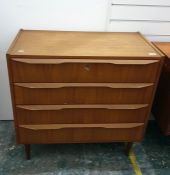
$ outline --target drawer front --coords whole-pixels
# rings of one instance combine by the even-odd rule
[[[143,85],[135,84],[136,85],[130,84],[80,84],[65,85],[51,84],[35,84],[35,85],[27,83],[21,84],[23,83],[17,83],[14,87],[16,104],[72,104],[137,104],[144,103],[144,104],[149,102],[151,98],[153,89],[153,84],[141,84]]]
[[[139,141],[142,139],[143,133],[143,126],[127,127],[125,126],[130,124],[125,124],[119,127],[108,127],[110,128],[101,127],[89,126],[89,124],[88,123],[88,127],[82,126],[83,127],[79,127],[61,128],[57,129],[53,128],[53,130],[51,127],[43,129],[43,125],[40,129],[35,129],[30,128],[25,125],[19,127],[19,142],[23,144],[38,144],[45,143],[43,144],[50,143],[84,143],[89,142],[87,143],[93,142],[91,143],[99,142],[103,142],[124,141]]]
[[[130,105],[19,105],[16,107],[16,111],[18,124],[26,125],[29,124],[60,124],[64,123],[69,124],[76,124],[99,123],[127,123],[131,122],[132,123],[136,123],[138,122],[143,123],[145,120],[147,115],[148,105],[146,104],[134,104]]]
[[[64,60],[56,59],[14,59],[11,61],[13,80],[15,82],[143,82],[155,82],[156,75],[159,65],[159,61],[155,60],[92,60],[76,59],[78,60],[72,59],[68,60],[62,59]]]

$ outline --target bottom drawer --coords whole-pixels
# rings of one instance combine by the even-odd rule
[[[139,141],[142,139],[144,126],[143,128],[143,123],[119,123],[117,124],[59,124],[37,125],[20,125],[19,128],[19,143],[24,144],[38,144],[59,143],[91,143],[104,142],[125,141]]]

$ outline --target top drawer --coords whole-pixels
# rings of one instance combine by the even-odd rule
[[[12,58],[10,63],[12,68],[13,81],[16,82],[75,82],[80,82],[78,83],[85,82],[126,82],[155,82],[156,75],[159,64],[159,60],[116,60],[82,59],[34,59]]]

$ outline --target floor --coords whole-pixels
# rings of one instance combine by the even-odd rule
[[[25,157],[23,146],[15,144],[15,134],[13,124],[13,122],[9,121],[0,121],[0,175],[170,175],[170,136],[166,137],[162,136],[155,122],[151,121],[148,128],[146,132],[145,140],[141,143],[136,143],[133,147],[133,152],[135,153],[136,163],[132,163],[130,158],[124,155],[124,143],[94,144],[72,144],[50,145],[32,145],[32,160],[26,160]]]

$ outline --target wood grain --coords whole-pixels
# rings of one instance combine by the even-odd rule
[[[60,143],[86,143],[107,142],[122,142],[127,141],[131,142],[136,141],[141,141],[142,138],[143,126],[137,126],[139,127],[131,128],[120,128],[115,129],[95,128],[69,128],[53,130],[32,130],[25,128],[19,128],[20,137],[20,141],[21,145],[22,143],[27,144],[25,143],[31,144],[29,143],[35,144]]]
[[[130,88],[138,89],[153,86],[153,83],[16,83],[13,85],[26,88],[37,89],[55,89],[60,88],[81,87],[99,87],[116,88],[127,89],[125,88],[132,89]]]
[[[86,105],[18,105],[15,107],[29,110],[55,110],[72,109],[128,109],[130,110],[143,108],[148,106],[148,104],[127,104],[119,105],[121,104],[115,105],[110,104],[94,105],[88,105],[84,104]]]
[[[17,105],[16,107],[17,117],[19,124],[27,125],[28,124],[58,124],[56,123],[63,124],[61,123],[70,124],[90,124],[94,123],[98,124],[107,123],[130,123],[128,122],[135,123],[140,122],[140,123],[144,122],[147,113],[148,105],[149,104],[124,104],[120,105],[120,104],[115,105],[107,104],[109,105],[104,104],[96,105],[79,105],[76,104],[72,105]]]
[[[89,63],[86,61],[87,63],[59,64],[32,64],[17,62],[13,60],[10,60],[12,67],[12,74],[14,82],[46,82],[44,83],[51,82],[67,82],[74,83],[78,82],[83,83],[93,83],[98,82],[102,83],[115,82],[125,83],[127,82],[132,83],[132,82],[136,83],[140,82],[141,83],[151,82],[149,83],[155,82],[156,77],[157,69],[160,63],[154,60],[144,60],[144,63],[149,62],[149,64],[139,64],[137,65],[133,64],[131,60],[130,61],[131,64],[123,64],[115,65],[117,64]],[[130,60],[120,60],[125,63]],[[135,61],[141,61],[140,59]],[[43,59],[47,60],[48,63],[48,59]]]
[[[47,105],[54,104],[52,105],[59,104],[147,104],[151,97],[152,92],[153,90],[153,86],[148,86],[141,88],[120,88],[98,87],[91,87],[87,86],[83,87],[75,87],[53,88],[30,88],[18,86],[14,86],[14,91],[16,99],[16,104],[24,104]]]
[[[68,128],[98,128],[113,129],[117,129],[118,127],[118,129],[122,128],[126,129],[127,128],[134,128],[140,126],[144,125],[142,124],[144,123],[118,123],[116,124],[50,124],[42,125],[44,124],[38,125],[19,125],[19,127],[33,130],[52,130]]]
[[[54,56],[83,57],[122,57],[126,58],[129,57],[133,57],[139,59],[139,57],[155,58],[160,58],[160,55],[151,47],[149,43],[143,40],[138,33],[131,33],[97,32],[73,32],[51,31],[40,31],[22,30],[20,36],[15,44],[8,53],[9,55],[18,56],[28,56],[32,55],[37,56]],[[148,54],[150,53],[155,53],[154,56]]]
[[[157,60],[102,60],[92,59],[94,60],[90,59],[27,59],[19,58],[15,58],[11,60],[19,62],[23,63],[32,64],[58,64],[75,63],[92,63],[103,64],[107,64],[124,65],[145,65],[160,62]]]
[[[166,55],[166,57],[170,59],[170,42],[154,42],[155,46],[164,54]]]

